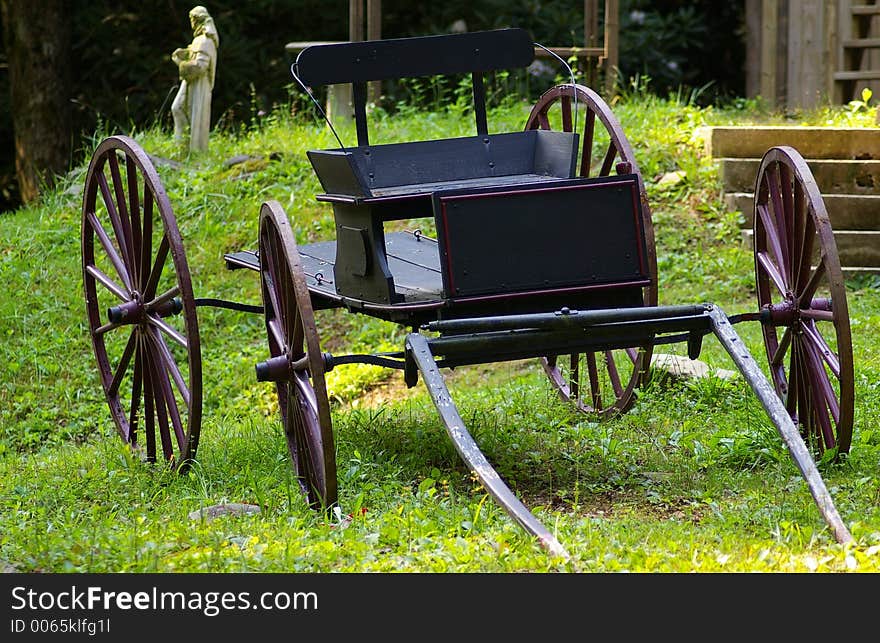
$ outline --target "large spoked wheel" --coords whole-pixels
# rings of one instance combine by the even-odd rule
[[[187,262],[176,221],[162,183],[146,153],[129,137],[115,136],[104,140],[94,153],[86,176],[81,233],[83,278],[89,329],[102,385],[115,425],[123,440],[155,463],[160,449],[162,458],[181,471],[185,471],[195,456],[200,432],[202,383],[200,345],[195,302]]]
[[[325,367],[315,323],[311,301],[295,240],[287,217],[278,201],[270,201],[262,205],[259,228],[260,269],[265,319],[271,358],[257,366],[258,380],[276,382],[281,417],[294,469],[310,507],[328,509],[337,503],[337,480],[334,442],[325,379]]]
[[[618,121],[602,98],[586,86],[566,84],[553,87],[542,95],[530,113],[525,128],[573,132],[577,128],[582,142],[579,157],[579,177],[606,177],[614,171],[638,174],[642,213],[642,224],[645,231],[651,285],[643,289],[644,306],[657,306],[656,254],[651,216],[643,181],[630,144],[626,138]],[[563,399],[572,402],[579,410],[606,418],[625,412],[633,403],[636,389],[647,381],[653,346],[647,344],[639,348],[619,349],[568,355],[542,357],[542,365],[548,377]]]
[[[762,311],[762,328],[773,384],[805,440],[818,455],[835,448],[839,454],[848,452],[851,444],[854,406],[854,380],[852,345],[845,286],[836,244],[825,205],[809,167],[797,151],[789,147],[773,147],[763,156],[756,182],[754,229],[754,252],[758,303]]]

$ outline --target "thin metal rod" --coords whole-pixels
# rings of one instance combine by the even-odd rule
[[[729,354],[755,393],[778,430],[790,453],[801,472],[824,519],[832,531],[837,542],[841,544],[851,542],[853,538],[838,513],[813,459],[798,430],[773,387],[730,324],[728,319],[721,309],[714,306],[707,311],[712,324],[713,331]]]
[[[404,354],[400,352],[393,353],[371,354],[354,354],[335,356],[328,353],[324,353],[325,368],[328,371],[339,365],[346,364],[367,364],[397,369],[401,370],[405,368]]]
[[[239,311],[244,312],[260,314],[264,314],[264,307],[259,305],[254,305],[225,300],[216,298],[196,298],[194,301],[196,307],[213,307]]]
[[[468,431],[454,403],[436,364],[427,341],[423,336],[417,333],[413,333],[407,336],[406,343],[407,352],[412,357],[422,376],[432,400],[440,415],[444,425],[458,452],[472,472],[477,476],[483,486],[512,518],[529,533],[535,536],[543,547],[553,554],[569,559],[569,555],[561,544],[512,492],[485,457]]]

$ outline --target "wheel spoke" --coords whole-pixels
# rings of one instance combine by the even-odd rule
[[[839,359],[835,353],[830,348],[816,327],[814,322],[802,323],[802,331],[807,340],[823,359],[837,379],[840,380],[840,364]]]
[[[159,433],[164,459],[171,460],[174,456],[173,447],[171,441],[167,405],[168,405],[163,388],[161,375],[152,350],[145,344],[147,360],[148,372],[155,405],[156,417],[159,428]]]
[[[766,252],[757,252],[757,258],[761,267],[765,273],[771,280],[778,291],[783,296],[785,296],[787,288],[784,279],[775,266],[769,257]]]
[[[142,293],[146,292],[148,281],[151,277],[152,245],[152,241],[153,227],[152,222],[153,196],[151,191],[145,184],[144,191],[143,220],[142,244],[140,258],[140,272],[138,284]],[[164,257],[161,262],[164,263]]]
[[[97,328],[93,331],[93,335],[97,337],[117,328],[124,326],[126,324],[117,323],[113,322],[109,322]]]
[[[297,311],[298,307],[295,296],[290,287],[292,283],[292,276],[289,271],[286,261],[280,260],[283,256],[278,245],[280,240],[273,236],[274,256],[276,260],[273,264],[276,268],[280,278],[276,282],[278,296],[282,307],[282,326],[291,358],[297,359],[303,355],[302,348],[302,341],[298,341],[296,330],[298,319]]]
[[[143,353],[142,340],[138,337],[136,344],[136,352],[133,373],[132,396],[130,402],[130,406],[128,420],[128,430],[125,438],[129,444],[133,447],[137,445],[137,436],[138,414],[141,398],[143,371]]]
[[[285,339],[279,325],[277,318],[270,318],[267,322],[271,340],[274,342],[275,346],[278,350],[278,355],[287,352],[287,348]]]
[[[788,383],[785,408],[796,424],[798,422],[797,413],[798,400],[800,392],[799,362],[796,347],[794,342],[792,342],[789,358]]]
[[[180,294],[180,288],[177,284],[145,304],[145,309],[147,312],[151,312],[157,307],[171,300]]]
[[[127,370],[137,342],[137,332],[133,331],[130,335],[122,354],[113,377],[107,389],[107,393],[111,396],[115,397],[118,393],[119,387],[123,377]]]
[[[804,432],[808,435],[812,432],[812,428],[813,424],[811,391],[809,375],[806,369],[805,356],[799,340],[796,335],[793,339],[793,351],[797,354],[798,406],[797,419],[804,428]]]
[[[580,355],[575,353],[569,356],[569,389],[572,399],[578,400],[580,392],[579,389],[580,361]]]
[[[560,104],[562,119],[562,130],[566,132],[573,132],[571,97],[566,95],[560,99]]]
[[[547,112],[546,111],[538,114],[538,119],[539,129],[544,130],[550,130],[551,128]]]
[[[315,470],[311,459],[309,446],[311,442],[307,439],[306,430],[303,420],[306,412],[302,399],[296,393],[297,386],[295,382],[291,382],[289,386],[294,391],[294,402],[297,411],[291,414],[293,435],[296,446],[296,452],[298,463],[298,472],[302,483],[308,492],[313,490],[307,488],[312,484],[315,479]]]
[[[87,212],[86,217],[95,234],[98,238],[100,243],[123,283],[128,290],[132,290],[131,286],[132,282],[128,271],[105,231],[99,222],[94,212]]]
[[[603,407],[601,389],[598,372],[595,353],[589,351],[586,356],[587,367],[591,393],[592,407],[597,411],[601,411]]]
[[[615,159],[617,155],[617,149],[613,140],[610,141],[602,163],[601,169],[598,175],[602,177],[610,175],[611,170]]]
[[[792,333],[791,327],[786,327],[782,337],[775,349],[770,360],[771,367],[777,367],[783,364],[784,357],[790,345]]]
[[[803,286],[810,269],[812,246],[812,221],[807,212],[806,196],[801,183],[795,180],[794,186],[792,243],[791,248],[793,264],[792,273],[795,290],[799,291]]]
[[[595,131],[595,114],[594,110],[587,108],[586,113],[583,142],[582,147],[582,158],[580,170],[581,177],[590,177],[592,158],[592,148]]]
[[[177,388],[185,405],[190,407],[190,392],[179,368],[167,345],[159,332],[156,328],[150,328],[148,336],[156,348],[156,355],[167,373],[169,373]]]
[[[812,376],[813,386],[815,393],[815,398],[821,397],[825,403],[823,407],[830,411],[835,422],[839,421],[840,414],[839,403],[824,366],[822,357],[818,352],[815,346],[808,342],[804,342],[804,346]]]
[[[815,246],[815,242],[817,238],[815,226],[812,216],[808,216],[805,223],[804,230],[804,239],[800,254],[800,270],[796,287],[798,292],[803,292],[807,287],[811,275],[812,263]],[[818,265],[823,265],[825,261],[824,257],[820,256],[818,260]]]
[[[153,359],[154,369],[159,382],[159,390],[164,401],[164,405],[168,412],[168,419],[174,431],[179,451],[182,453],[186,443],[186,438],[181,419],[180,412],[177,400],[172,391],[168,377],[170,366],[160,353],[153,352]]]
[[[611,384],[615,394],[618,398],[623,394],[624,390],[622,386],[618,370],[614,358],[614,352],[609,350],[605,352],[605,362]]]
[[[97,172],[96,177],[103,201],[107,210],[107,214],[113,228],[122,257],[126,266],[131,266],[131,257],[122,222],[108,184],[107,179],[103,172]]]
[[[163,271],[169,250],[169,243],[167,235],[163,235],[152,266],[149,271],[149,277],[143,289],[142,293],[145,299],[151,299],[155,294],[162,271]]]
[[[763,225],[765,234],[765,238],[774,256],[774,261],[778,268],[777,273],[780,277],[780,281],[783,285],[781,292],[785,293],[788,288],[788,285],[783,276],[782,271],[785,264],[779,238],[779,232],[775,225],[775,222],[770,214],[766,204],[758,204],[756,208],[760,220]]]
[[[177,343],[185,349],[188,349],[188,344],[186,338],[175,329],[161,319],[152,315],[147,315],[147,322],[160,329]]]
[[[798,259],[795,254],[795,210],[793,200],[792,172],[785,164],[779,164],[779,181],[781,193],[781,217],[785,224],[784,230],[788,233],[785,237],[783,246],[787,251],[788,262],[785,267],[786,273],[791,277],[790,282],[796,283]]]
[[[802,394],[799,417],[805,428],[805,433],[814,438],[820,438],[819,432],[820,428],[817,423],[818,415],[816,408],[819,402],[817,397],[820,392],[814,383],[814,375],[810,369],[808,350],[798,338],[795,345],[799,353],[799,363]]]
[[[128,184],[129,209],[131,225],[133,257],[132,267],[134,272],[133,279],[134,283],[141,284],[141,259],[143,250],[142,245],[142,232],[140,214],[140,203],[138,185],[138,173],[136,163],[132,157],[126,156],[126,176]]]
[[[804,343],[803,346],[806,360],[805,367],[809,370],[815,416],[823,435],[825,445],[832,447],[835,442],[833,428],[829,419],[829,410],[835,422],[839,421],[839,405],[821,360],[809,344]]]
[[[144,375],[143,379],[144,395],[144,404],[145,430],[147,462],[156,462],[156,445],[155,426],[156,422],[155,415],[155,401],[147,346],[142,342],[141,347],[143,358],[143,367]]]
[[[789,274],[790,259],[787,237],[784,231],[788,230],[786,218],[786,212],[784,208],[780,189],[779,164],[774,164],[768,167],[767,174],[768,179],[767,182],[770,199],[775,220],[774,230],[780,251],[777,263],[780,269],[787,278]]]
[[[304,333],[303,322],[298,310],[291,314],[293,321],[293,331],[291,337],[291,358],[298,359],[302,357],[306,354],[307,350]]]
[[[116,296],[119,299],[124,302],[129,301],[130,297],[128,293],[125,290],[102,271],[94,265],[88,265],[86,268],[87,273],[92,276],[95,280]]]
[[[118,159],[114,151],[108,157],[108,164],[110,168],[114,191],[116,206],[118,209],[119,226],[121,233],[120,243],[124,242],[125,254],[127,258],[126,264],[131,267],[132,276],[135,277],[137,268],[134,259],[137,256],[133,247],[132,228],[129,216],[128,205],[123,185],[119,167]]]
[[[826,271],[825,259],[823,257],[816,267],[807,283],[799,293],[795,303],[799,307],[803,306],[805,302],[811,302],[813,296],[821,283]]]
[[[267,261],[267,271],[265,272],[266,286],[266,291],[269,300],[267,308],[267,314],[271,312],[271,319],[276,320],[282,317],[282,312],[278,298],[276,288],[276,283],[273,266],[268,262],[266,257],[262,257],[261,261]],[[282,336],[282,341],[278,344],[282,346],[287,345]],[[278,332],[281,332],[280,327]]]
[[[834,313],[831,311],[808,309],[800,309],[800,317],[818,321],[823,321],[834,322]]]
[[[781,341],[777,342],[775,330],[769,331],[765,336],[765,340],[770,356],[770,370],[772,379],[777,391],[783,399],[788,395],[790,388],[787,381],[785,370],[785,357],[790,347],[791,343],[792,332],[790,327],[786,327]]]

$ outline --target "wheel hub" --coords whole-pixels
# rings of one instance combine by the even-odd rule
[[[762,308],[761,319],[762,323],[774,326],[782,326],[793,327],[799,322],[802,316],[802,311],[806,310],[828,312],[833,312],[832,302],[831,298],[815,298],[811,299],[807,306],[799,306],[793,296],[788,296],[785,301],[774,304],[765,304]]]
[[[121,325],[145,324],[149,314],[162,318],[180,314],[183,309],[182,301],[176,297],[153,304],[147,305],[139,292],[133,291],[131,300],[122,304],[109,308],[107,312],[109,322]]]
[[[112,323],[124,325],[131,324],[138,324],[144,322],[146,309],[143,303],[142,298],[139,292],[133,291],[131,300],[117,306],[110,307],[107,312],[108,319]]]

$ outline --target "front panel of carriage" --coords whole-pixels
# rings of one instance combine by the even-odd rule
[[[540,183],[509,188],[440,191],[432,195],[444,296],[450,307],[446,317],[472,313],[476,310],[509,311],[553,310],[564,306],[569,308],[626,307],[643,305],[642,288],[651,284],[637,182],[634,174],[590,180],[576,179],[548,184]]]

